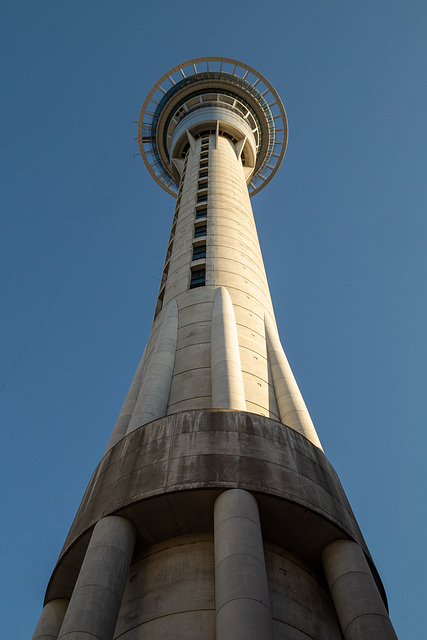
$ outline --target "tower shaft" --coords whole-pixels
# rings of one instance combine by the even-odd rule
[[[153,325],[141,367],[137,371],[130,392],[132,402],[127,398],[110,443],[114,445],[118,437],[156,418],[181,411],[206,408],[240,409],[285,422],[310,439],[319,448],[319,440],[278,338],[273,309],[255,223],[246,183],[252,169],[243,166],[241,154],[245,140],[242,132],[239,142],[209,131],[196,139],[189,133],[190,145],[183,165],[179,192],[169,239]],[[165,365],[166,351],[162,348],[159,356],[159,344],[165,340],[168,347],[169,364]],[[124,432],[123,413],[129,418]],[[171,320],[172,306],[177,319]],[[145,381],[136,395],[141,378]]]

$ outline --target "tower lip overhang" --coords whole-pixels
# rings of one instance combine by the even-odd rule
[[[270,181],[279,168],[285,153],[288,134],[287,118],[281,99],[269,81],[253,68],[237,60],[223,57],[202,57],[189,60],[173,68],[162,76],[150,91],[142,107],[138,124],[138,141],[141,155],[148,170],[157,183],[172,196],[177,197],[178,185],[169,147],[174,127],[188,114],[188,103],[199,101],[201,107],[213,102],[215,95],[218,104],[225,109],[230,108],[240,113],[242,119],[254,123],[254,134],[257,138],[257,145],[255,165],[248,184],[249,196],[256,194]],[[234,105],[224,102],[227,98],[234,101]],[[181,108],[184,112],[176,116]]]
[[[48,586],[45,601],[71,597],[70,586],[80,568],[94,525],[103,517],[110,515],[125,517],[137,527],[140,548],[187,533],[212,532],[206,512],[213,513],[213,503],[217,495],[228,489],[242,489],[255,494],[260,507],[261,519],[266,542],[282,545],[286,539],[286,549],[297,556],[301,555],[301,545],[308,545],[310,560],[306,554],[304,559],[315,568],[319,565],[322,548],[336,540],[353,540],[363,549],[386,607],[387,598],[381,581],[337,475],[324,453],[304,436],[288,426],[273,419],[249,412],[223,409],[198,409],[171,414],[142,425],[117,442],[103,457],[93,474],[84,497],[71,527]],[[234,438],[240,443],[239,464],[234,463],[235,454],[229,444]],[[197,508],[185,508],[185,497],[200,496]],[[190,438],[192,442],[191,464],[187,464],[189,451],[182,443]],[[161,514],[162,529],[158,529],[153,513]],[[179,509],[180,528],[177,532],[174,509]],[[165,537],[163,526],[169,531]]]

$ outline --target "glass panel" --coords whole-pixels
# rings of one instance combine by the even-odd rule
[[[206,245],[201,245],[193,248],[193,260],[197,260],[206,257]]]
[[[190,289],[205,285],[205,269],[203,268],[204,269],[200,269],[192,271],[191,274]]]

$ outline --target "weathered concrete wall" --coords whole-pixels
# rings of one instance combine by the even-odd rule
[[[213,543],[213,534],[181,536],[150,547],[140,554],[132,566],[128,577],[119,618],[115,632],[115,637],[125,640],[152,638],[159,640],[175,640],[181,637],[190,640],[215,640],[214,564]]]
[[[214,550],[214,535],[210,533],[180,536],[146,548],[137,555],[129,573],[114,637],[123,640],[144,640],[152,637],[158,640],[175,640],[180,637],[189,640],[219,640],[218,626],[215,622],[215,587],[215,583]],[[272,624],[273,640],[341,640],[339,623],[326,584],[319,581],[319,577],[303,561],[275,545],[266,543],[261,551],[265,556]],[[236,633],[231,626],[226,625],[224,630]],[[235,574],[230,583],[231,587],[237,584]],[[249,570],[247,563],[243,561],[242,570]],[[267,640],[264,633],[254,637]],[[239,542],[238,553],[242,554],[242,547]],[[245,640],[249,638],[245,629]],[[235,640],[237,635],[229,635]]]
[[[70,598],[95,524],[109,515],[119,515],[132,523],[137,533],[137,544],[115,635],[129,640],[141,640],[152,637],[172,638],[177,629],[203,629],[199,638],[213,638],[215,623],[213,596],[215,577],[213,565],[214,506],[217,499],[221,502],[236,489],[258,505],[270,595],[273,636],[275,640],[312,638],[338,640],[337,620],[322,569],[322,551],[339,540],[351,540],[370,563],[369,554],[338,478],[322,451],[299,433],[276,421],[248,412],[225,410],[198,410],[165,416],[129,433],[106,454],[93,475],[67,539],[47,591],[46,601]],[[228,578],[217,575],[217,602],[226,597]],[[374,568],[370,565],[378,599],[385,601],[383,589]],[[230,531],[218,545],[226,551],[232,543]],[[237,545],[245,555],[245,540],[236,528]],[[230,561],[231,581],[236,579],[233,557]],[[238,511],[232,508],[229,525]]]
[[[246,412],[218,410],[200,410],[166,416],[130,433],[107,453],[94,473],[65,543],[61,558],[48,590],[48,598],[69,597],[68,589],[81,562],[79,547],[87,544],[87,534],[100,518],[108,514],[120,514],[131,520],[139,531],[139,544],[148,545],[182,534],[209,532],[213,530],[213,503],[218,494],[226,488],[242,488],[256,494],[259,505],[264,539],[279,544],[314,565],[320,566],[320,554],[326,544],[342,537],[349,537],[366,547],[343,490],[333,469],[321,450],[295,431],[274,420]]]
[[[291,554],[279,546],[266,543],[265,548],[265,557],[269,586],[274,635],[275,640],[310,640],[314,638],[318,640],[341,640],[340,626],[326,584],[319,582],[319,576],[300,558]]]

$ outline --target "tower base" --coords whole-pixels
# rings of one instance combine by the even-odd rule
[[[104,456],[93,475],[76,516],[47,589],[46,600],[70,599],[95,525],[106,516],[119,516],[130,521],[137,532],[137,540],[114,635],[122,640],[160,639],[235,640],[239,638],[239,607],[261,609],[253,627],[240,626],[241,637],[250,639],[255,628],[266,617],[266,632],[275,640],[283,638],[331,640],[350,637],[343,627],[349,624],[338,616],[333,587],[328,585],[335,552],[330,551],[336,541],[348,542],[359,550],[371,585],[377,595],[381,612],[372,614],[388,620],[384,591],[337,475],[321,450],[295,431],[278,422],[253,413],[223,410],[197,410],[170,415],[147,424],[124,437]],[[222,607],[229,607],[236,628],[231,636],[218,629]],[[226,515],[219,516],[218,497],[229,493],[231,502]],[[220,532],[221,521],[230,522],[227,535]],[[376,635],[372,638],[390,638],[394,635]],[[361,612],[356,612],[359,619],[370,612]],[[252,597],[254,607],[246,606]],[[232,552],[234,539],[238,551]]]

